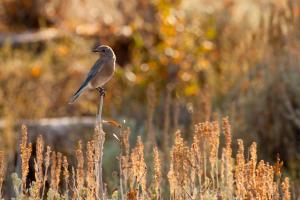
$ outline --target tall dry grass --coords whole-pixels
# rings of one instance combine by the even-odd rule
[[[219,2],[203,0],[174,1],[156,0],[134,1],[124,2],[112,9],[101,2],[101,7],[111,11],[115,9],[124,21],[116,20],[108,27],[103,29],[99,18],[99,26],[94,24],[90,26],[101,30],[100,42],[109,44],[114,48],[121,68],[117,68],[116,76],[112,82],[114,88],[107,96],[107,105],[104,111],[114,118],[118,118],[123,115],[136,120],[139,125],[148,119],[147,126],[149,143],[144,144],[149,150],[155,138],[154,130],[158,127],[166,135],[171,132],[173,127],[184,126],[188,128],[195,122],[208,120],[211,112],[228,113],[233,119],[232,127],[244,138],[244,143],[248,146],[250,141],[256,140],[258,145],[264,144],[266,148],[261,149],[260,154],[272,158],[278,150],[286,162],[292,177],[298,180],[299,150],[297,140],[299,129],[299,94],[299,52],[300,46],[298,29],[300,20],[299,4],[298,0],[266,1],[248,1],[229,0]],[[95,0],[90,0],[79,3],[75,1],[59,4],[58,1],[45,2],[45,4],[55,4],[53,15],[46,16],[59,23],[58,30],[69,20],[76,22],[72,28],[64,27],[70,31],[76,29],[76,34],[69,35],[62,39],[42,43],[41,45],[22,45],[19,49],[5,42],[0,51],[1,78],[0,103],[0,114],[6,121],[5,130],[0,142],[13,155],[16,139],[13,128],[17,119],[36,119],[40,118],[76,115],[93,115],[97,109],[96,93],[87,93],[75,107],[65,106],[79,79],[83,79],[85,74],[96,58],[89,52],[96,40],[78,36],[84,27],[81,20],[74,19],[76,9],[95,10]],[[145,91],[151,82],[157,95],[150,93],[146,98],[154,104],[146,107],[144,103],[146,99]],[[165,90],[165,86],[176,83],[176,88],[170,92]],[[191,121],[189,115],[178,121],[178,113],[191,113]],[[7,1],[19,8],[22,1]],[[11,12],[21,11],[35,13],[28,10],[13,9]],[[174,102],[179,96],[181,100],[176,107]],[[11,21],[17,22],[12,12]],[[156,121],[157,127],[153,127],[151,121]],[[167,147],[169,137],[163,140]],[[91,20],[87,14],[82,17]],[[162,109],[165,114],[156,113]],[[168,116],[168,112],[172,113],[173,117]],[[12,31],[16,28],[10,24]],[[174,107],[181,111],[176,112]]]
[[[124,129],[119,139],[121,152],[118,158],[119,164],[119,181],[113,194],[108,194],[107,189],[99,177],[99,160],[103,152],[99,144],[103,138],[99,137],[100,133],[96,128],[93,138],[84,145],[80,140],[77,148],[74,152],[77,160],[75,166],[69,165],[68,158],[61,153],[53,150],[48,146],[41,136],[37,138],[35,151],[35,156],[32,155],[32,145],[28,140],[28,134],[26,126],[22,126],[22,138],[20,144],[20,151],[22,163],[22,173],[18,175],[15,172],[12,176],[16,199],[99,199],[99,188],[103,185],[104,199],[172,199],[176,200],[183,199],[283,199],[287,200],[292,198],[290,190],[289,178],[281,176],[281,170],[282,164],[279,158],[274,165],[257,158],[257,147],[255,142],[245,151],[242,138],[237,140],[238,149],[236,153],[233,153],[231,129],[228,118],[223,118],[221,124],[217,121],[200,123],[195,125],[193,139],[190,146],[183,138],[180,131],[176,131],[173,144],[169,152],[169,161],[168,172],[165,177],[162,170],[168,164],[162,159],[159,148],[155,145],[151,151],[152,155],[152,163],[146,164],[144,144],[141,137],[137,138],[135,147],[131,147],[129,143],[130,129]],[[5,161],[4,152],[0,150],[0,190],[4,181]],[[34,179],[29,178],[29,161],[32,157],[34,161]],[[163,184],[164,179],[168,179],[168,185]],[[166,196],[162,195],[166,190],[170,194]],[[226,144],[220,145],[223,138]]]

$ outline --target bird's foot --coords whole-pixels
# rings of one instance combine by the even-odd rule
[[[101,96],[105,97],[106,91],[103,87],[101,87],[97,88],[97,89],[100,95]]]

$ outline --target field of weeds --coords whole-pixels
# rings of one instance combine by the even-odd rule
[[[221,126],[217,121],[196,124],[194,128],[193,139],[190,145],[184,140],[180,131],[176,131],[172,146],[168,155],[162,155],[156,144],[152,146],[150,154],[153,160],[146,165],[145,156],[145,149],[141,137],[137,137],[135,148],[129,145],[130,128],[123,129],[118,139],[120,150],[114,165],[119,166],[119,170],[113,174],[118,180],[113,191],[109,193],[105,184],[102,180],[102,156],[104,151],[101,145],[105,139],[105,133],[97,128],[92,138],[85,144],[78,140],[78,148],[73,150],[76,157],[76,162],[75,166],[69,165],[67,156],[53,150],[40,135],[37,139],[34,153],[32,143],[28,143],[28,134],[26,126],[22,126],[22,134],[20,146],[21,168],[21,174],[14,173],[10,175],[16,199],[127,199],[131,200],[138,199],[182,199],[282,199],[286,200],[291,199],[289,177],[283,177],[281,173],[282,163],[279,157],[274,165],[257,158],[257,144],[254,142],[245,150],[242,138],[237,140],[238,149],[235,155],[233,154],[231,129],[228,118],[223,118]],[[6,160],[4,158],[4,152],[0,150],[0,189],[2,189],[5,173]],[[28,179],[30,159],[34,164],[33,179]],[[224,137],[225,141],[224,146],[220,146],[220,137]]]

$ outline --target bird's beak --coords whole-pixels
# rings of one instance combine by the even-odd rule
[[[99,52],[99,51],[96,46],[93,50],[92,48],[92,52]]]

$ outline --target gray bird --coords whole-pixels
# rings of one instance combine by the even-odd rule
[[[96,62],[89,72],[86,79],[82,84],[75,94],[72,97],[69,103],[71,104],[75,102],[76,100],[82,93],[84,91],[88,88],[92,89],[96,89],[101,93],[99,94],[104,95],[104,90],[102,86],[108,82],[112,77],[114,73],[115,69],[115,65],[116,57],[113,51],[109,46],[103,45],[97,45],[93,50],[93,52],[98,52],[100,55],[100,57]]]

